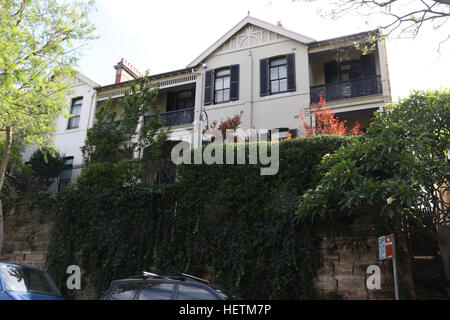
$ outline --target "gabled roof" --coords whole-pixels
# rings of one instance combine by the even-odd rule
[[[246,25],[251,24],[270,31],[277,33],[286,37],[297,41],[306,44],[316,40],[308,37],[286,29],[282,27],[268,23],[250,16],[247,16],[242,20],[234,27],[199,56],[186,67],[191,68],[196,66],[216,50],[234,35]]]
[[[78,71],[74,78],[78,78],[81,82],[83,82],[88,85],[94,88],[97,87],[101,86],[100,85],[86,76],[79,72]]]

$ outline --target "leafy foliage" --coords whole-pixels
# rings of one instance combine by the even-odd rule
[[[55,121],[55,116],[63,114],[66,108],[66,94],[69,89],[69,81],[75,74],[74,68],[80,53],[80,48],[85,42],[94,38],[93,34],[94,28],[89,21],[88,15],[94,1],[87,2],[76,0],[70,2],[54,0],[4,0],[0,5],[0,131],[5,133],[5,147],[1,155],[0,166],[0,192],[3,187],[7,166],[11,153],[11,148],[15,140],[20,140],[20,143],[42,147],[49,145],[52,139],[50,133],[54,131]],[[3,218],[0,197],[0,253],[2,248]]]
[[[22,157],[21,155],[25,148],[24,148],[23,144],[18,141],[14,141],[11,147],[10,159],[7,166],[6,171],[5,183],[1,191],[1,195],[7,202],[16,198],[24,192],[26,191],[29,186],[31,180],[32,172],[31,166],[23,163]],[[4,152],[5,145],[4,141],[0,140],[0,155]]]
[[[143,123],[139,123],[150,110],[158,95],[158,89],[152,86],[148,77],[146,76],[132,83],[125,93],[124,97],[114,100],[110,99],[99,107],[96,114],[96,123],[93,128],[88,129],[86,141],[82,149],[85,164],[108,162],[113,162],[125,159],[132,159],[135,152],[141,155],[145,149],[146,154],[157,155],[159,154],[165,141],[167,140],[169,129],[163,127],[164,124],[159,114],[159,108],[156,115],[150,117]]]
[[[318,232],[306,224],[293,224],[297,205],[297,198],[316,182],[315,168],[325,154],[332,153],[353,138],[333,136],[322,136],[304,139],[280,142],[280,170],[277,176],[260,176],[260,165],[179,165],[176,185],[151,187],[141,181],[128,184],[110,182],[119,170],[109,173],[101,166],[94,166],[98,173],[80,178],[78,184],[59,194],[54,195],[52,238],[47,257],[48,271],[64,290],[67,275],[65,271],[67,265],[75,264],[81,267],[84,277],[90,280],[98,294],[103,293],[111,280],[123,278],[146,270],[162,274],[174,274],[185,272],[201,276],[212,268],[215,272],[214,282],[226,288],[235,290],[243,297],[251,299],[308,299],[314,296],[313,284],[314,272],[320,265]]]
[[[26,144],[44,146],[50,141],[49,133],[54,132],[54,120],[55,116],[63,113],[66,109],[65,95],[69,89],[69,79],[75,75],[73,68],[76,64],[80,52],[79,48],[74,48],[74,42],[78,41],[77,45],[93,38],[92,33],[94,29],[87,18],[92,4],[81,1],[73,1],[69,4],[54,0],[36,0],[22,1],[8,0],[1,3],[0,10],[0,94],[2,98],[0,102],[0,131],[8,130],[14,137],[22,139]]]
[[[367,135],[354,140],[331,157],[326,158],[320,166],[322,177],[317,186],[306,193],[301,199],[298,211],[300,218],[316,221],[325,221],[329,224],[340,219],[352,218],[364,213],[379,215],[388,222],[395,222],[394,227],[408,228],[428,226],[444,223],[449,220],[449,205],[442,196],[444,192],[449,192],[450,168],[444,160],[450,144],[450,93],[446,91],[417,91],[407,98],[379,113],[369,128]]]
[[[38,150],[34,152],[29,161],[33,174],[33,176],[41,189],[45,190],[48,189],[55,178],[59,176],[64,166],[65,160],[63,156],[56,152],[51,152],[47,150],[38,149]]]

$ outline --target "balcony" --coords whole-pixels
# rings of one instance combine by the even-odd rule
[[[321,93],[326,101],[333,101],[366,96],[378,94],[382,93],[381,77],[379,76],[368,77],[361,79],[352,80],[343,82],[339,82],[316,86],[310,87],[311,102],[318,103]]]
[[[160,113],[161,118],[165,121],[164,127],[168,127],[177,126],[181,125],[190,124],[194,122],[194,108],[186,108],[188,109],[184,109],[171,111]],[[145,121],[147,121],[151,116],[146,116],[144,120]]]

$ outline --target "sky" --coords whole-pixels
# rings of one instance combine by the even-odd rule
[[[184,68],[198,56],[249,14],[254,17],[275,24],[280,20],[285,28],[318,40],[331,38],[374,29],[379,26],[380,20],[369,20],[365,17],[353,14],[334,20],[322,17],[318,12],[326,6],[328,0],[320,0],[313,3],[288,0],[146,0],[97,0],[97,10],[91,14],[91,19],[97,28],[96,33],[100,38],[90,43],[84,51],[79,64],[79,71],[101,85],[114,83],[115,73],[114,67],[123,57],[143,73],[148,69],[152,75]],[[447,41],[439,54],[437,52],[439,42],[445,38],[445,30],[436,31],[429,25],[416,39],[391,39],[387,41],[387,51],[393,101],[408,95],[411,89],[438,89],[442,87],[450,87],[450,41]]]

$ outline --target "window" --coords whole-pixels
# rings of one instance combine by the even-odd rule
[[[5,286],[5,290],[8,291],[36,294],[41,294],[55,296],[61,296],[61,294],[49,276],[44,271],[21,267],[19,266],[2,265],[0,268],[0,274]]]
[[[171,300],[172,298],[172,294],[174,286],[173,284],[165,283],[150,283],[145,286],[141,291],[139,295],[139,300]]]
[[[80,117],[81,111],[83,98],[76,98],[78,99],[73,99],[71,108],[71,112],[72,116],[69,120],[68,125],[68,129],[72,129],[80,127],[79,126]]]
[[[207,290],[203,288],[194,286],[182,285],[180,285],[178,291],[178,300],[217,300],[217,298],[211,293]]]
[[[72,157],[67,157],[62,171],[61,171],[59,183],[58,187],[58,191],[62,191],[63,190],[69,185],[70,185],[72,178],[73,162],[74,158]]]
[[[325,83],[347,82],[352,80],[363,79],[372,77],[376,75],[375,55],[362,55],[359,60],[352,60],[341,62],[334,61],[330,61],[324,64]]]
[[[129,283],[123,284],[118,287],[114,291],[107,300],[133,300],[139,288],[141,287],[142,283],[138,282],[134,283]]]
[[[280,59],[275,59],[270,62],[270,89],[272,94],[274,93],[287,92],[287,61],[285,57]]]
[[[230,99],[230,69],[226,69],[226,70],[217,71],[215,77],[215,95],[214,102],[217,103],[228,102]]]
[[[289,133],[289,128],[278,128],[280,129],[275,129],[271,130],[271,133],[270,138],[271,136],[271,141],[281,141],[287,138]]]
[[[340,80],[343,81],[348,81],[357,79],[362,78],[361,67],[361,65],[360,60],[354,60],[350,61],[344,62],[340,64]]]
[[[195,88],[193,89],[177,91],[172,91],[168,92],[167,97],[167,103],[166,110],[167,112],[185,109],[194,108],[195,100]]]
[[[205,86],[204,105],[208,105],[213,104],[239,100],[239,89],[240,65],[231,65],[230,67],[213,70],[207,70],[205,73]]]
[[[267,58],[260,60],[260,97],[285,92],[291,92],[296,90],[295,54],[291,53],[281,57]]]

